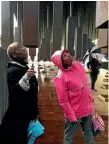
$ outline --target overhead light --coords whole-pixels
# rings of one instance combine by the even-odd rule
[[[98,43],[98,39],[96,39],[92,41],[96,46]]]

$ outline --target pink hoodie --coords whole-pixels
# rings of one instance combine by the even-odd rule
[[[58,50],[60,51],[56,51],[52,56],[51,61],[56,65],[59,67],[59,71],[57,75],[54,79],[54,83],[59,102],[63,110],[64,114],[64,116],[70,120],[72,122],[78,121],[77,120],[77,118],[81,118],[87,116],[93,112],[94,110],[93,101],[93,97],[91,91],[90,86],[88,82],[86,73],[84,69],[80,63],[78,62],[73,62],[72,64],[72,68],[65,70],[62,64],[61,56],[63,51],[64,50]]]

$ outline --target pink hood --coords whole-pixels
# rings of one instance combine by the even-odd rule
[[[53,55],[52,54],[51,61],[62,70],[64,70],[64,68],[62,64],[61,56],[64,51],[65,50],[60,50],[56,51]]]
[[[57,75],[54,79],[54,83],[56,90],[56,91],[61,108],[62,107],[64,114],[64,116],[68,118],[71,122],[77,121],[77,118],[81,118],[87,116],[92,113],[94,109],[93,106],[93,97],[90,88],[87,78],[86,73],[84,69],[80,63],[78,62],[73,62],[72,64],[72,68],[65,70],[62,64],[61,56],[64,50],[58,50],[52,55],[51,60],[54,64],[58,66],[60,70],[59,71]]]

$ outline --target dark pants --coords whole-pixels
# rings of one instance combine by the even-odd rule
[[[27,144],[27,129],[23,127],[25,126],[20,127],[19,125],[19,127],[14,124],[16,123],[13,123],[13,127],[11,124],[11,128],[9,125],[5,127],[2,128],[2,125],[0,128],[0,144],[9,144],[7,143],[12,144]]]
[[[9,113],[9,116],[7,112],[4,117],[1,125],[0,126],[0,144],[9,144],[7,143],[12,144],[27,144],[27,130],[29,122],[28,120],[24,120],[22,116],[21,118],[17,117],[17,118],[13,116],[12,118]]]
[[[90,72],[91,84],[91,89],[95,89],[95,83],[97,79],[98,75],[98,72],[92,72],[94,71]]]

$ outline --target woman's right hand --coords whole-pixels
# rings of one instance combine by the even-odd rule
[[[35,71],[32,69],[28,69],[27,74],[29,78],[33,77],[35,75]]]

